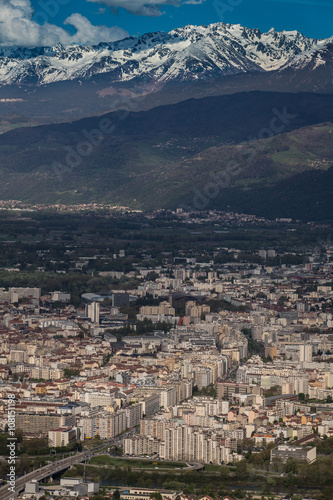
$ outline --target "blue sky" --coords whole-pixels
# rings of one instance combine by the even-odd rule
[[[51,45],[59,41],[63,43],[96,43],[100,41],[121,39],[128,34],[135,36],[151,31],[166,31],[189,24],[208,24],[220,21],[237,24],[266,31],[273,27],[278,30],[297,30],[310,37],[325,38],[333,35],[332,23],[333,15],[333,0],[0,0],[0,45]]]
[[[118,25],[133,35],[141,34],[145,32],[161,30],[166,31],[188,24],[208,24],[221,21],[239,24],[249,27],[259,27],[263,32],[273,27],[279,30],[285,29],[292,30],[296,29],[311,37],[324,38],[333,35],[332,21],[333,17],[333,0],[219,0],[207,0],[196,5],[186,4],[177,7],[169,5],[161,6],[160,11],[165,13],[157,17],[152,17],[141,15],[134,15],[121,8],[115,13],[103,3],[94,3],[83,0],[68,0],[66,5],[61,6],[55,21],[60,24],[75,11],[84,15],[94,24]],[[39,0],[31,0],[36,10],[40,9]],[[99,11],[100,7],[105,8],[104,14]],[[137,3],[141,0],[132,0]]]

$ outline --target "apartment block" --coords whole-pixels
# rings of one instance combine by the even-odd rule
[[[48,441],[49,447],[56,447],[67,446],[70,442],[75,441],[77,437],[77,432],[75,428],[69,427],[61,427],[63,428],[53,429],[49,430],[48,435]]]
[[[34,413],[16,413],[16,428],[22,430],[24,435],[40,435],[47,436],[50,429],[57,429],[61,427],[75,426],[75,417],[71,415],[66,415],[46,414],[46,415]]]
[[[317,451],[316,447],[308,448],[300,446],[279,445],[271,450],[270,459],[271,463],[275,458],[282,460],[283,463],[286,463],[289,458],[292,458],[296,460],[302,461],[306,461],[309,463],[313,463],[316,459],[316,451]]]

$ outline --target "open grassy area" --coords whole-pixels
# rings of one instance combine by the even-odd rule
[[[38,123],[32,122],[26,121],[28,122],[21,121],[23,122],[16,122],[16,123],[4,120],[3,119],[0,123],[0,134],[3,134],[7,132],[18,128],[25,127],[33,127],[38,126]]]
[[[111,457],[107,455],[101,455],[92,458],[89,463],[93,465],[114,465],[112,457]]]
[[[210,472],[222,472],[220,471],[224,468],[222,466],[209,464],[205,464],[205,469],[203,470]]]
[[[272,160],[275,162],[287,165],[291,165],[302,164],[306,163],[306,161],[311,160],[315,160],[316,156],[310,152],[306,153],[302,151],[296,149],[294,144],[290,149],[285,151],[281,151],[272,155]]]
[[[90,460],[90,464],[95,465],[107,465],[117,467],[127,467],[149,469],[156,469],[154,468],[164,469],[181,468],[186,467],[186,463],[170,462],[158,461],[150,460],[130,459],[126,459],[111,457],[108,455],[102,455],[94,457]]]

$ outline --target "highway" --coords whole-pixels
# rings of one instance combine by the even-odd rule
[[[123,438],[134,431],[131,430],[119,438],[102,441],[100,445],[97,447],[57,461],[35,470],[16,479],[15,486],[15,493],[8,490],[10,485],[8,483],[0,488],[0,500],[14,500],[19,493],[24,490],[26,483],[30,482],[33,480],[41,481],[47,477],[66,469],[72,465],[83,462],[90,459],[94,455],[101,452],[103,450],[108,446],[121,442]]]
[[[0,500],[14,500],[19,493],[24,490],[26,483],[30,482],[35,479],[35,480],[40,481],[61,471],[66,469],[72,465],[83,462],[90,459],[94,455],[97,453],[101,453],[106,447],[121,443],[123,439],[135,433],[135,430],[131,429],[120,436],[110,439],[102,441],[97,447],[54,462],[22,476],[16,479],[15,485],[15,493],[8,490],[9,484],[4,485],[0,489]]]
[[[62,460],[57,461],[31,472],[17,479],[16,478],[16,483],[15,494],[8,490],[9,484],[6,485],[0,488],[0,499],[5,500],[14,499],[17,494],[25,488],[25,484],[35,479],[35,480],[39,481],[60,471],[64,470],[70,466],[74,464],[82,462],[90,458],[93,453],[89,451],[90,452],[83,452],[76,455],[68,457]]]

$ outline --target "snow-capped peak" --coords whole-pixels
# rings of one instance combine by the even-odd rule
[[[120,41],[109,43],[101,43],[95,46],[83,46],[73,45],[65,47],[59,44],[54,47],[28,48],[0,48],[0,84],[4,85],[34,80],[39,85],[79,78],[88,78],[95,74],[110,73],[110,81],[127,81],[137,78],[147,78],[159,81],[204,79],[241,73],[274,71],[292,65],[306,64],[313,54],[325,49],[328,43],[332,43],[332,39],[322,40],[310,39],[295,31],[286,31],[278,32],[272,27],[266,34],[257,29],[249,29],[239,25],[217,23],[207,26],[196,26],[188,25],[182,28],[178,28],[168,33],[161,32],[147,33],[137,38],[130,37]]]

